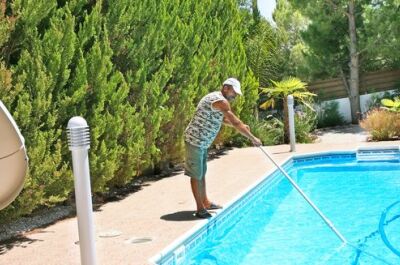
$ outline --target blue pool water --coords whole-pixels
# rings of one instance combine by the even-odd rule
[[[279,180],[273,182],[272,187],[242,208],[221,227],[210,232],[205,240],[186,253],[184,264],[217,264],[221,265],[248,264],[306,265],[313,264],[366,264],[370,265],[389,264],[400,264],[400,162],[357,162],[354,156],[341,159],[335,158],[318,161],[307,161],[294,163],[288,170],[289,174],[309,197],[332,222],[348,241],[369,253],[383,258],[387,263],[359,251],[348,245],[344,245],[291,185],[282,175],[274,176]]]

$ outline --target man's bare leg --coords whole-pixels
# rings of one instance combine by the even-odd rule
[[[205,209],[205,207],[203,203],[203,192],[204,192],[202,187],[203,183],[203,181],[191,177],[190,179],[192,191],[193,194],[196,202],[197,212],[198,212],[201,210]]]
[[[205,208],[208,208],[209,207],[211,203],[208,198],[206,192],[206,186],[205,175],[202,180],[202,189],[203,187],[202,192],[203,192],[202,197],[202,201]]]
[[[220,209],[223,207],[220,205],[216,204],[209,200],[206,191],[206,185],[205,176],[202,181],[203,192],[202,199],[203,199],[202,201],[205,208],[210,210],[211,209]]]

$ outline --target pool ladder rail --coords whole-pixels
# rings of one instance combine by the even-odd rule
[[[356,156],[357,162],[387,161],[400,162],[400,147],[398,146],[378,146],[376,147],[359,147],[356,152]]]

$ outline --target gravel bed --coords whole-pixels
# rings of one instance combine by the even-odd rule
[[[75,211],[72,206],[56,206],[56,207],[49,209],[44,210],[37,214],[33,216],[29,217],[22,217],[15,221],[8,224],[2,225],[0,228],[0,241],[4,241],[37,228],[49,225],[59,220],[70,216],[75,213]]]

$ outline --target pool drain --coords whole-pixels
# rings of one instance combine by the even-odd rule
[[[153,239],[149,237],[144,237],[140,238],[135,237],[131,238],[125,241],[126,244],[137,244],[151,242]]]
[[[121,231],[115,230],[110,230],[108,231],[104,231],[99,234],[99,237],[102,238],[108,238],[117,237],[121,235],[122,233]]]

